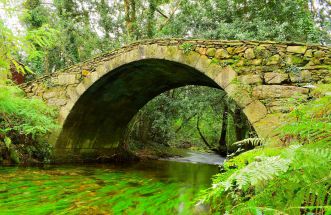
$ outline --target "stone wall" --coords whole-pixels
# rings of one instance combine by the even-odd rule
[[[22,86],[29,97],[39,97],[43,99],[49,104],[59,107],[60,111],[59,122],[64,123],[72,108],[83,93],[106,74],[117,68],[130,63],[145,59],[162,59],[180,63],[193,68],[210,78],[242,107],[244,112],[258,133],[261,137],[276,136],[274,130],[289,111],[289,98],[302,102],[309,98],[311,85],[331,82],[331,47],[293,43],[279,43],[268,41],[221,41],[199,40],[167,39],[158,39],[137,42],[114,51],[103,54],[87,61],[49,75]]]
[[[95,71],[98,66],[123,53],[131,51],[137,47],[156,44],[159,46],[176,46],[184,51],[183,44],[193,45],[187,49],[192,50],[211,59],[212,63],[217,63],[224,66],[229,65],[238,73],[238,80],[245,84],[252,85],[268,85],[268,87],[257,87],[255,91],[262,89],[271,91],[278,95],[270,95],[270,97],[279,98],[288,97],[288,95],[283,95],[279,87],[269,85],[288,85],[303,86],[309,83],[319,83],[330,82],[331,76],[330,72],[331,68],[331,51],[329,47],[318,45],[311,45],[295,43],[285,43],[250,41],[223,41],[170,39],[166,40],[150,40],[137,42],[119,49],[96,57],[92,59],[40,78],[39,80],[22,85],[29,96],[36,96],[41,97],[51,105],[62,106],[66,104],[66,100],[70,94],[71,88],[76,86],[85,78]],[[264,95],[260,98],[264,99]]]

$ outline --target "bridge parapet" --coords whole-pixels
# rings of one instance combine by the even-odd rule
[[[65,106],[69,97],[73,96],[73,89],[85,80],[93,78],[95,72],[99,66],[117,57],[136,49],[153,46],[165,47],[164,52],[170,52],[178,49],[190,56],[190,51],[204,56],[207,64],[218,64],[224,67],[231,66],[238,76],[237,80],[244,84],[254,86],[263,85],[258,87],[253,87],[252,92],[256,97],[263,100],[274,97],[274,101],[268,105],[269,111],[284,111],[277,104],[281,103],[278,99],[286,98],[297,92],[307,92],[304,90],[293,87],[284,88],[279,85],[285,85],[301,87],[311,83],[323,83],[330,82],[331,78],[331,48],[326,46],[289,42],[285,43],[278,43],[270,41],[250,41],[196,40],[172,39],[156,39],[137,42],[116,50],[102,54],[84,62],[72,66],[43,77],[33,82],[22,85],[29,97],[35,96],[43,98],[48,104],[60,107]],[[155,53],[158,58],[164,58],[167,53]]]

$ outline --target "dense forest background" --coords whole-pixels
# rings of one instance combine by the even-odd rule
[[[27,66],[37,74],[46,74],[85,60],[96,54],[122,46],[133,41],[144,39],[172,37],[237,40],[267,40],[304,42],[328,44],[331,42],[330,33],[330,0],[284,0],[280,1],[272,0],[255,1],[241,0],[204,0],[200,1],[178,0],[126,0],[122,1],[114,0],[29,0],[21,1],[1,0],[1,13],[3,18],[0,22],[1,28],[1,49],[9,51],[0,58],[1,62],[7,62],[6,58],[14,58]]]

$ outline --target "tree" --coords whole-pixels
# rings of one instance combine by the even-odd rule
[[[177,88],[163,93],[146,104],[132,120],[128,127],[129,132],[126,134],[132,136],[124,138],[131,144],[138,142],[145,144],[153,142],[167,146],[180,147],[182,143],[189,143],[194,146],[225,155],[232,152],[237,149],[232,144],[237,141],[250,136],[253,131],[247,119],[234,102],[226,96],[225,92],[221,90],[206,87],[192,86]]]

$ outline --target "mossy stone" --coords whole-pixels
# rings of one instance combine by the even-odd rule
[[[267,65],[274,65],[279,63],[280,59],[280,55],[276,54],[276,55],[271,56],[268,60],[266,64]]]
[[[255,57],[255,56],[254,52],[252,48],[248,48],[245,52],[244,57],[247,59],[254,59]]]
[[[210,57],[214,57],[216,53],[216,49],[214,48],[208,48],[206,52],[206,56],[207,55]]]
[[[304,60],[303,58],[295,55],[288,55],[286,59],[286,63],[288,64],[292,64],[297,65],[302,64]]]
[[[325,57],[325,52],[323,51],[318,51],[314,52],[314,57],[317,58],[321,58]]]
[[[216,53],[215,54],[215,58],[220,59],[226,59],[231,57],[231,55],[229,55],[229,53],[224,49],[217,49]]]
[[[287,48],[287,52],[302,54],[304,54],[306,52],[307,48],[307,46],[288,46]]]

